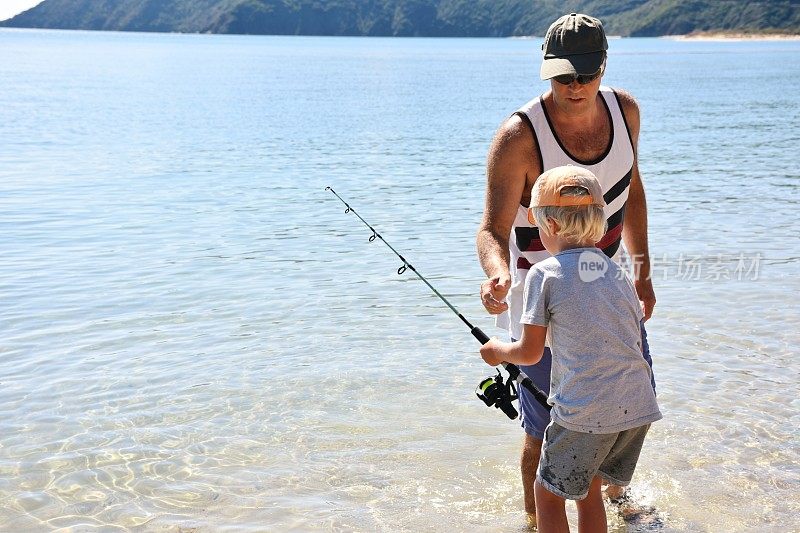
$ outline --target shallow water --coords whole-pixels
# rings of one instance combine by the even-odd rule
[[[546,87],[537,77],[538,41],[478,39],[387,39],[164,35],[1,30],[0,40],[0,490],[0,530],[409,530],[525,531],[517,466],[522,430],[474,397],[474,386],[492,370],[482,364],[467,330],[418,279],[394,272],[401,264],[385,246],[366,242],[370,232],[323,188],[330,184],[460,310],[489,333],[494,331],[476,296],[482,274],[475,258],[474,237],[482,209],[484,156],[493,132],[505,116]],[[658,306],[648,329],[664,419],[652,428],[631,490],[638,505],[655,506],[657,526],[626,524],[610,510],[613,531],[788,531],[800,529],[798,308],[800,245],[795,231],[800,182],[795,158],[800,136],[800,42],[679,42],[661,39],[613,39],[606,82],[636,94],[644,116],[639,161],[647,187]]]

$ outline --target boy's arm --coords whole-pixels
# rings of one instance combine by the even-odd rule
[[[480,353],[485,362],[491,366],[496,366],[504,362],[520,365],[530,365],[538,363],[542,357],[546,338],[547,327],[538,325],[524,324],[522,338],[518,341],[511,343],[502,342],[494,338],[480,348]]]

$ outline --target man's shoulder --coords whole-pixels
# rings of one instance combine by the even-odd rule
[[[531,134],[531,128],[524,115],[536,106],[540,106],[544,95],[539,95],[518,108],[508,117],[503,121],[498,129],[498,134],[501,133],[511,136],[520,136],[529,139]]]
[[[549,91],[532,99],[517,109],[514,113],[516,115],[528,114],[537,112],[536,110],[543,106],[544,99],[549,93]]]
[[[507,143],[528,142],[531,140],[531,134],[529,126],[523,118],[516,112],[503,121],[497,131],[495,138]]]
[[[516,113],[505,119],[496,132],[493,139],[490,154],[496,157],[510,157],[522,161],[534,161],[537,148],[531,126],[521,117]]]
[[[635,117],[638,119],[639,113],[639,105],[635,97],[629,92],[623,89],[612,87],[608,87],[616,96],[622,110],[625,114],[627,119]]]
[[[602,86],[600,90],[605,90],[613,92],[617,97],[620,102],[624,105],[634,105],[638,106],[637,101],[633,94],[626,90],[618,87]]]

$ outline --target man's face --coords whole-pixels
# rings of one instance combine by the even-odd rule
[[[601,74],[587,84],[580,84],[577,79],[573,79],[571,83],[565,85],[553,79],[550,80],[554,100],[559,109],[569,114],[575,114],[584,112],[591,109],[594,104],[601,82],[604,69],[604,64],[601,68]]]

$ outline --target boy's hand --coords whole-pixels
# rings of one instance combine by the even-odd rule
[[[505,343],[503,343],[496,338],[492,338],[480,348],[480,354],[484,361],[491,366],[498,366],[504,361],[503,357],[504,351],[503,347]]]
[[[508,309],[508,304],[504,301],[510,289],[511,281],[509,276],[504,275],[502,276],[495,276],[484,281],[481,285],[480,291],[481,301],[485,308],[490,314],[495,315],[502,313]]]

